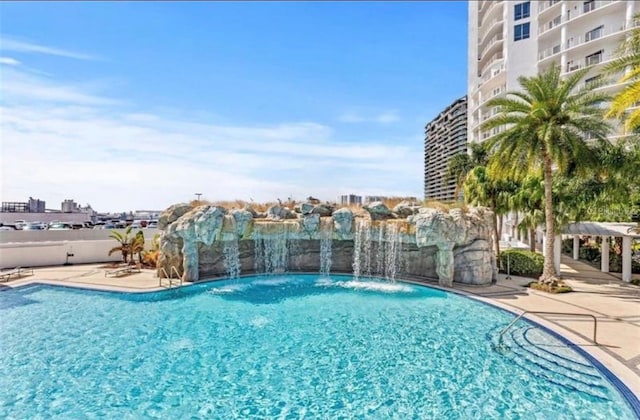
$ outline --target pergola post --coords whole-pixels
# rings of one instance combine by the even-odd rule
[[[556,275],[560,276],[561,270],[561,258],[562,240],[562,236],[558,234],[555,238],[554,243],[554,251],[553,255],[554,259],[554,267]]]
[[[623,236],[622,241],[622,280],[625,282],[630,282],[632,277],[631,268],[632,268],[631,259],[631,237],[627,236]]]
[[[575,235],[573,237],[573,259],[578,261],[579,257],[580,240],[579,236]]]
[[[601,272],[605,273],[609,272],[609,241],[610,237],[608,236],[602,236],[601,251]]]

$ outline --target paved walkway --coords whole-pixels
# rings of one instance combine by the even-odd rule
[[[515,312],[528,311],[544,311],[568,313],[593,314],[598,320],[597,339],[600,345],[592,344],[593,320],[585,317],[549,315],[531,316],[535,320],[570,339],[599,360],[627,384],[634,393],[640,397],[640,287],[621,282],[616,275],[604,273],[588,265],[563,256],[561,268],[563,276],[575,292],[555,295],[526,288],[531,279],[516,277],[508,280],[501,274],[497,284],[489,287],[455,286],[456,290]],[[134,292],[143,292],[162,289],[168,287],[167,279],[160,285],[153,269],[120,277],[105,277],[105,268],[100,264],[42,268],[36,268],[33,275],[5,283],[0,283],[0,289],[34,282]]]

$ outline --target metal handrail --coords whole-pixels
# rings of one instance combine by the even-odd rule
[[[526,314],[537,314],[556,315],[577,316],[590,317],[594,320],[593,338],[593,342],[597,345],[601,345],[596,341],[597,327],[597,318],[593,315],[590,314],[576,313],[556,312],[538,311],[525,311],[519,315],[506,327],[501,331],[499,335],[499,339],[502,339],[502,336],[519,320]]]
[[[182,278],[180,274],[175,266],[171,266],[170,271],[171,275],[169,275],[164,267],[160,267],[161,272],[164,274],[164,277],[159,276],[159,286],[162,286],[162,279],[166,277],[169,281],[169,288],[173,287],[173,278],[172,276],[175,271],[177,277],[175,278],[180,281],[179,282],[179,283],[181,287],[183,283]]]
[[[164,274],[164,277],[160,276],[158,276],[159,280],[159,286],[163,285],[162,284],[162,279],[165,278],[169,278],[169,276],[167,272],[164,267],[160,267],[161,272]],[[170,284],[171,286],[171,281]]]
[[[175,278],[180,279],[180,285],[182,285],[182,277],[175,266],[171,266],[170,269],[171,274],[173,274],[173,272],[175,272],[177,277]]]

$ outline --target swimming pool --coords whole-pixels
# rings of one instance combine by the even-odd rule
[[[162,292],[143,294],[108,293],[47,286],[30,286],[0,293],[0,418],[336,418],[340,416],[374,418],[533,418],[636,419],[633,410],[614,387],[589,361],[552,336],[523,320],[504,337],[505,349],[497,349],[497,334],[514,316],[461,296],[422,286],[371,279],[355,281],[349,276],[275,275],[206,283]]]

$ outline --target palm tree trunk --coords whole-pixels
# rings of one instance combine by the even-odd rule
[[[500,256],[500,248],[499,241],[500,239],[498,231],[498,218],[495,204],[493,210],[493,228],[494,246],[497,260]]]
[[[550,158],[547,153],[545,153],[544,160],[544,176],[545,198],[545,228],[546,226],[545,236],[544,259],[543,272],[540,280],[545,281],[551,280],[555,277],[554,256],[554,242],[555,238],[554,225],[554,216],[552,204],[552,184],[553,180],[552,167],[552,163]]]
[[[531,252],[535,252],[536,250],[536,231],[535,227],[531,227],[529,230],[529,240],[530,250]]]

